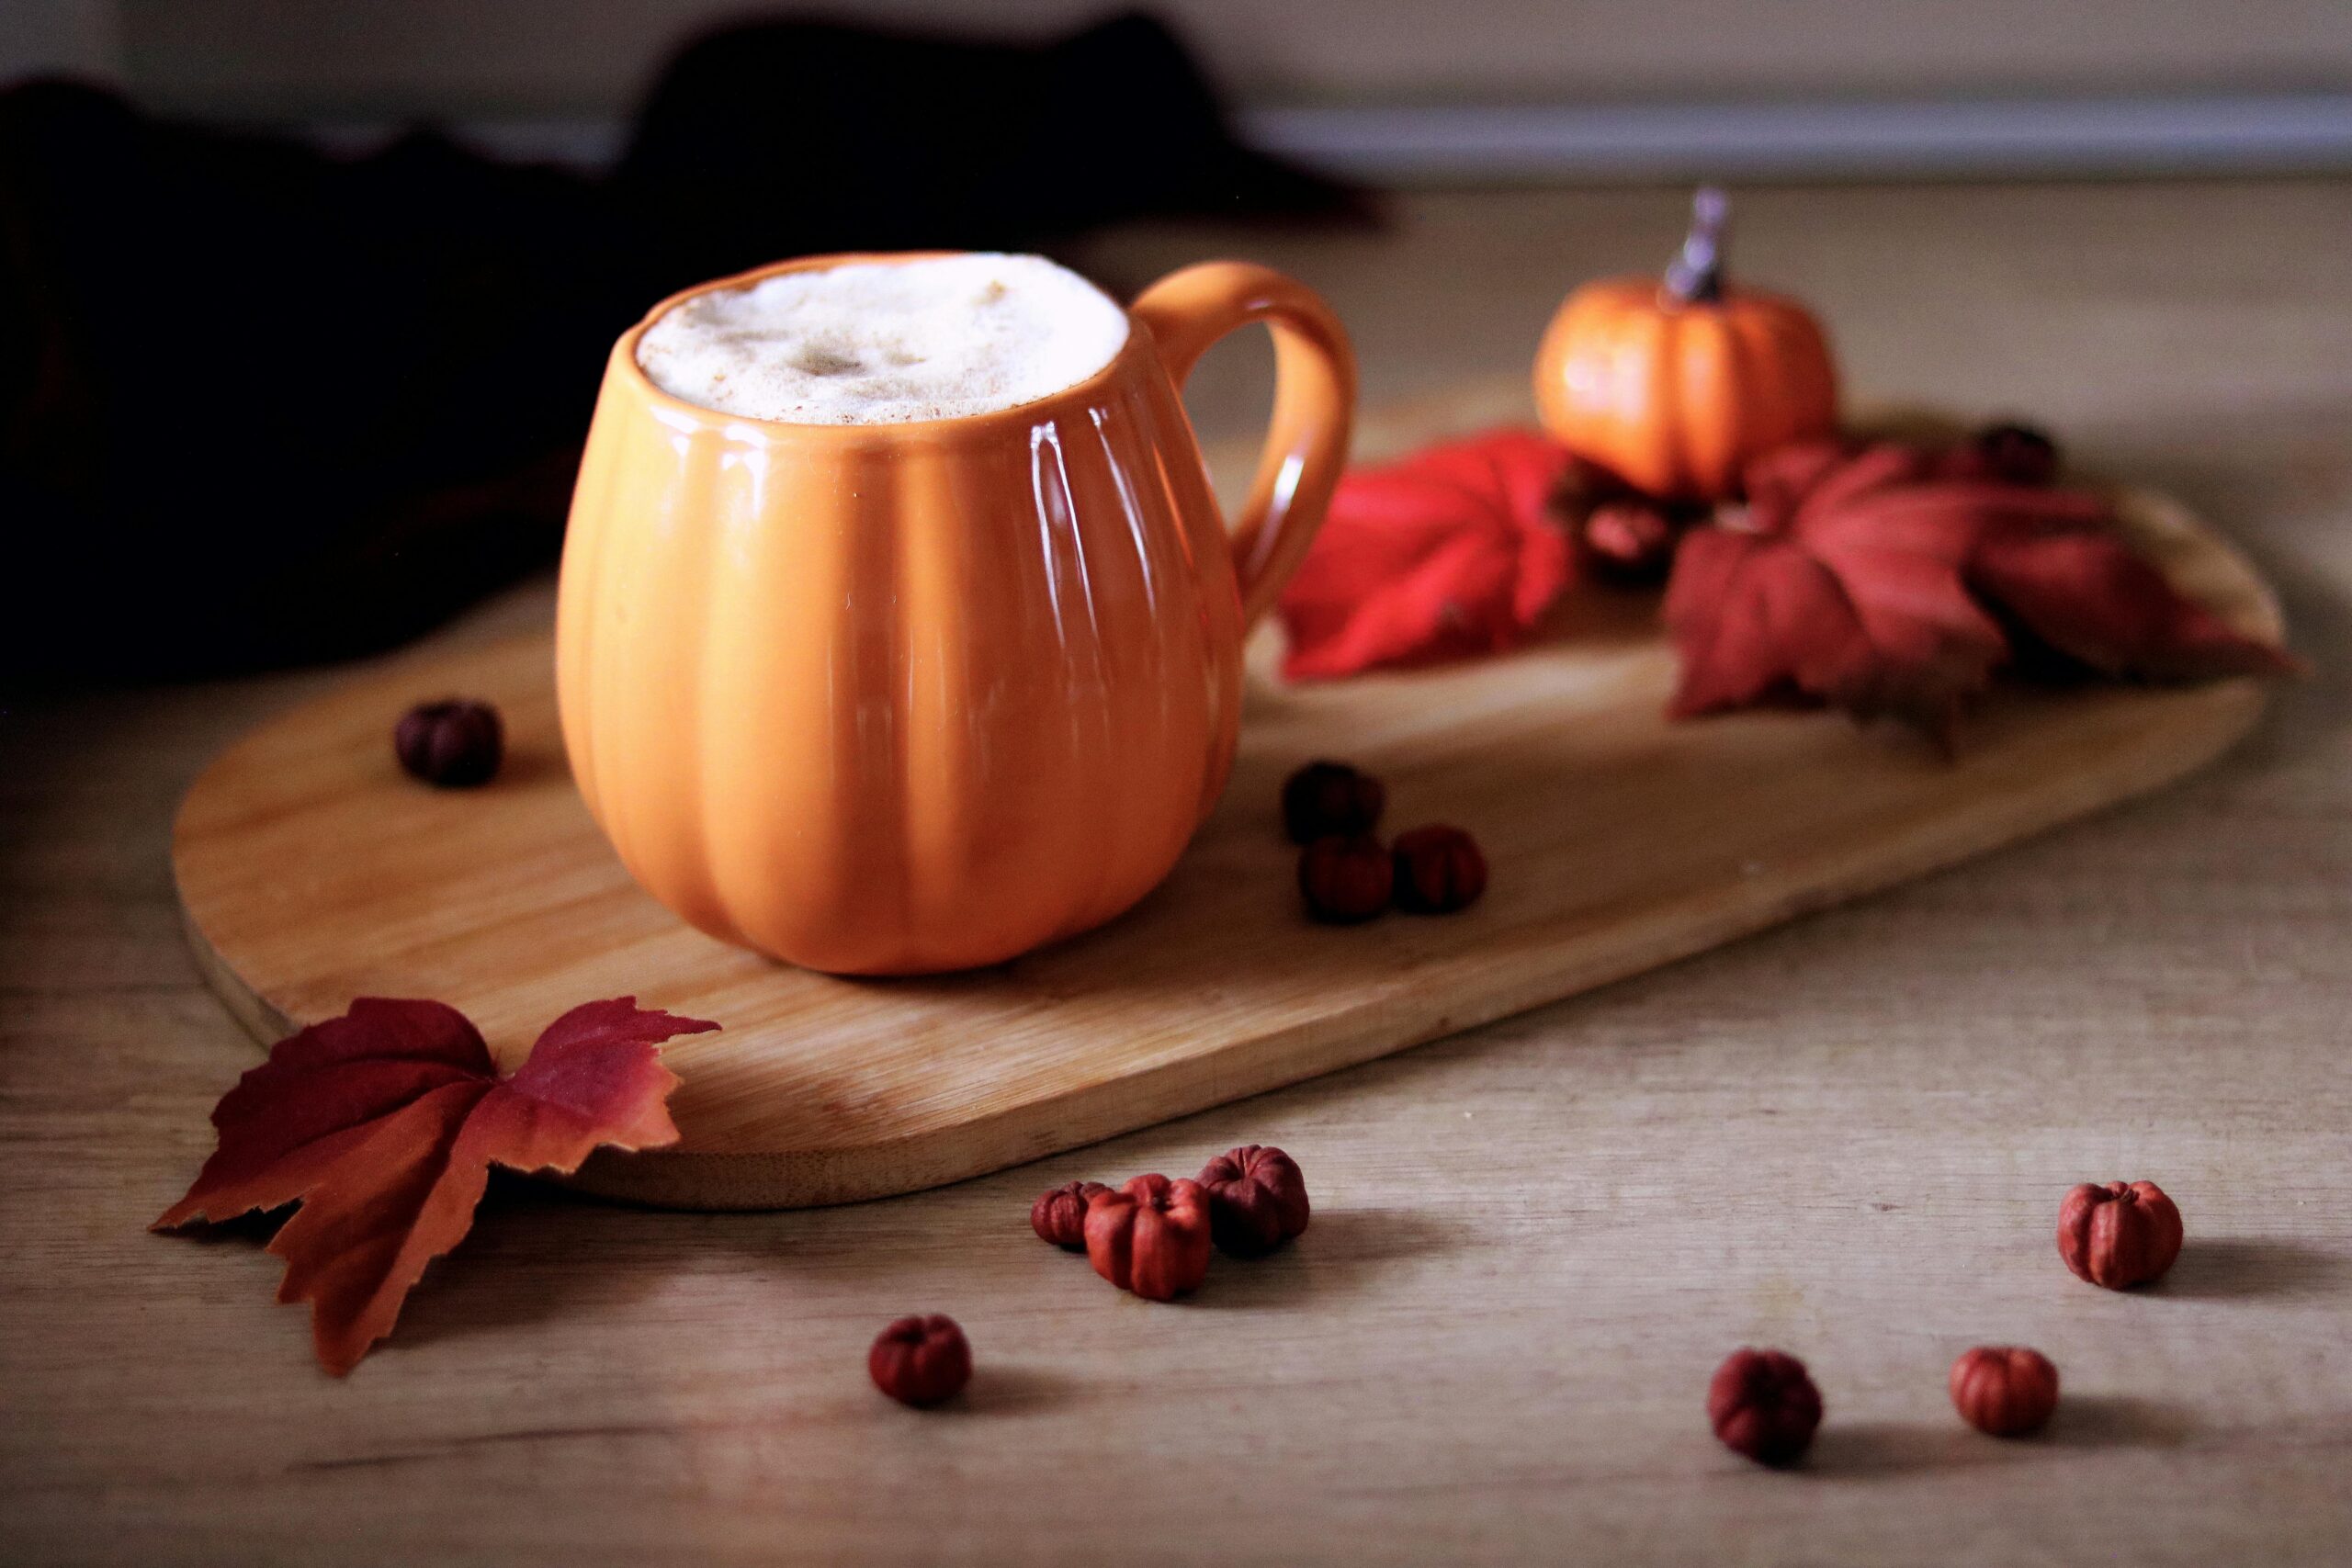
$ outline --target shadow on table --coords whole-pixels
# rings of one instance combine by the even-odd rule
[[[952,1403],[972,1416],[1018,1415],[1062,1404],[1081,1386],[1075,1381],[1038,1366],[1005,1363],[990,1357],[978,1360],[968,1387]]]
[[[2280,1299],[2335,1294],[2343,1290],[2352,1275],[2352,1265],[2334,1253],[2301,1242],[2263,1237],[2191,1237],[2164,1280],[2145,1292],[2152,1300],[2228,1300]]]
[[[1218,1255],[1213,1261],[1208,1286],[1182,1303],[1188,1310],[1237,1311],[1322,1305],[1367,1287],[1377,1274],[1395,1283],[1385,1269],[1398,1260],[1439,1255],[1458,1246],[1461,1231],[1415,1211],[1387,1207],[1317,1210],[1304,1236],[1265,1258],[1243,1261]]]
[[[935,1234],[930,1220],[915,1224],[904,1236],[874,1235],[913,1212],[896,1202],[761,1213],[699,1213],[625,1209],[503,1175],[497,1177],[465,1244],[439,1261],[405,1305],[397,1334],[378,1348],[380,1356],[443,1340],[613,1314],[669,1284],[699,1263],[728,1257],[772,1260],[779,1271],[825,1275],[870,1265],[872,1253]],[[1179,1311],[1308,1310],[1370,1288],[1401,1259],[1435,1256],[1458,1245],[1458,1231],[1416,1211],[1390,1207],[1318,1210],[1306,1236],[1266,1258],[1244,1262],[1217,1255],[1207,1289],[1176,1304]],[[993,1366],[985,1389],[976,1381],[970,1401],[989,1408],[1020,1409],[1061,1397],[1063,1391],[1041,1370]],[[1013,1235],[989,1235],[970,1262],[979,1273],[1058,1264],[1091,1280],[1083,1257],[1053,1257],[1029,1235],[1024,1223]]]
[[[2346,471],[2339,453],[2346,407],[2339,400],[2235,408],[2225,425],[2205,421],[2166,428],[2143,427],[2099,444],[2098,463],[2177,497],[2240,548],[2278,595],[2292,649],[2311,666],[2308,676],[2281,682],[2264,721],[2240,754],[2242,761],[2306,752],[2324,737],[2352,723],[2352,621],[2339,579],[2322,566],[2341,521]]]
[[[731,1251],[773,1243],[773,1227],[752,1228],[743,1222],[770,1216],[673,1213],[620,1208],[495,1170],[470,1232],[453,1252],[435,1261],[403,1305],[397,1331],[371,1353],[380,1358],[440,1340],[598,1314],[639,1300],[674,1280],[696,1254]]]
[[[2028,1461],[2041,1449],[2083,1450],[2176,1447],[2194,1433],[2195,1421],[2185,1406],[2135,1396],[2064,1394],[2050,1427],[2042,1433],[2025,1438],[1996,1438],[1964,1427],[1959,1421],[1838,1423],[1834,1416],[1823,1427],[1800,1472],[1827,1478],[1873,1477]]]

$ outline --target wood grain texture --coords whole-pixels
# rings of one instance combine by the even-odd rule
[[[467,1244],[426,1277],[391,1340],[345,1382],[318,1372],[299,1312],[271,1303],[280,1266],[243,1232],[209,1243],[145,1235],[211,1146],[206,1113],[254,1055],[189,961],[170,878],[169,822],[195,774],[242,732],[351,681],[351,670],[10,702],[0,729],[0,1561],[28,1563],[1185,1563],[2261,1564],[2338,1568],[2352,1537],[2352,182],[1743,191],[1741,246],[1752,276],[1819,301],[1861,393],[2048,418],[2089,465],[2150,479],[2248,546],[2314,666],[2225,760],[2170,790],[1963,866],[1528,1014],[1021,1168],[881,1203],[765,1213],[643,1213],[519,1182],[497,1187]],[[1516,365],[1569,280],[1657,264],[1677,239],[1680,193],[1521,191],[1415,197],[1374,236],[1150,228],[1098,241],[1082,259],[1098,276],[1140,283],[1202,254],[1249,254],[1309,279],[1351,322],[1375,400],[1389,404]],[[1238,1141],[1280,1143],[1305,1162],[1317,1213],[1301,1243],[1172,1308],[1127,1300],[1027,1234],[1028,1201],[1051,1182],[1188,1169]],[[2116,1296],[2067,1276],[2051,1241],[2059,1195],[2078,1179],[2156,1178],[2186,1212],[2188,1250],[2154,1292]],[[1781,1345],[1814,1366],[1829,1416],[1804,1471],[1764,1474],[1716,1447],[1701,1411],[1708,1372],[1737,1343]],[[2064,1401],[2046,1438],[2005,1444],[1960,1427],[1943,1387],[1951,1357],[1987,1341],[2037,1345],[2062,1368]],[[871,1393],[864,1349],[891,1315],[951,1311],[976,1343],[977,1380],[958,1408],[918,1415]],[[1195,380],[1203,427],[1238,435],[1263,413],[1263,367],[1239,340]],[[543,627],[542,583],[375,671]]]
[[[175,830],[175,879],[201,967],[263,1042],[341,1012],[356,996],[435,997],[474,1018],[511,1069],[540,1027],[580,1000],[618,993],[725,1029],[666,1046],[682,1141],[674,1149],[594,1156],[574,1184],[641,1202],[719,1209],[800,1206],[892,1196],[978,1175],[1339,1068],[1611,981],[1983,852],[2165,783],[2211,760],[2255,722],[2265,690],[2247,679],[2187,688],[2004,692],[1972,721],[1952,759],[1907,733],[1862,731],[1838,716],[1771,714],[1676,724],[1663,716],[1674,669],[1649,594],[1572,595],[1544,646],[1521,655],[1444,670],[1284,687],[1254,659],[1233,784],[1166,884],[1111,927],[988,970],[913,980],[829,977],[736,950],[686,927],[633,884],[584,810],[562,762],[546,637],[530,636],[356,682],[244,738],[196,781]],[[1497,871],[1490,892],[1470,911],[1332,931],[1305,919],[1274,806],[1287,771],[1327,755],[1353,760],[1390,783],[1389,831],[1436,819],[1470,827]],[[389,754],[390,726],[412,705],[452,694],[494,702],[508,725],[507,767],[489,787],[435,792],[404,777]],[[2127,491],[2120,512],[2148,554],[2245,629],[2278,637],[2277,605],[2235,553],[2161,496]],[[1399,444],[1476,425],[1498,398],[1481,386],[1374,419]]]

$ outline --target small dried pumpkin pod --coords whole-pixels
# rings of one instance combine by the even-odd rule
[[[1485,892],[1487,881],[1487,864],[1475,839],[1464,829],[1445,825],[1429,825],[1399,835],[1393,845],[1395,902],[1397,908],[1413,913],[1438,914],[1455,912],[1476,902]]]
[[[1992,476],[2005,482],[2029,486],[2046,486],[2055,482],[2061,464],[2060,451],[2052,439],[2040,428],[2012,422],[1991,425],[1975,435],[1973,444]]]
[[[1758,1462],[1774,1467],[1792,1463],[1806,1450],[1823,1416],[1823,1402],[1803,1362],[1782,1352],[1742,1348],[1724,1359],[1712,1379],[1706,1405],[1714,1434],[1727,1447]]]
[[[1197,1179],[1209,1201],[1214,1242],[1232,1257],[1251,1258],[1264,1255],[1306,1229],[1311,1211],[1301,1168],[1282,1149],[1247,1145],[1211,1159]]]
[[[1285,829],[1292,841],[1303,846],[1326,836],[1350,837],[1370,833],[1378,823],[1385,803],[1385,787],[1379,779],[1343,762],[1318,759],[1292,773],[1282,789],[1282,807]]]
[[[1949,1376],[1949,1390],[1956,1410],[1968,1424],[1992,1436],[2017,1438],[2038,1430],[2049,1421],[2058,1401],[2059,1381],[2056,1367],[2034,1349],[2018,1347],[1977,1347],[1965,1352],[1954,1362]]]
[[[1368,835],[1351,838],[1333,836],[1317,840],[1302,852],[1298,868],[1298,886],[1309,918],[1326,924],[1355,924],[1374,919],[1387,909],[1394,886],[1395,872],[1389,852]]]
[[[922,1406],[938,1404],[961,1391],[969,1381],[973,1368],[968,1340],[952,1318],[940,1314],[905,1316],[890,1324],[876,1338],[869,1350],[868,1370],[873,1382],[883,1393],[907,1404]]]
[[[1030,1217],[1034,1231],[1042,1239],[1067,1250],[1084,1250],[1084,1224],[1088,1206],[1094,1196],[1110,1190],[1100,1182],[1074,1180],[1043,1193],[1034,1203]]]
[[[1212,1232],[1206,1196],[1196,1182],[1148,1173],[1092,1198],[1084,1226],[1087,1255],[1096,1272],[1114,1285],[1151,1300],[1167,1301],[1197,1289],[1204,1278],[1210,1257]]]
[[[1600,502],[1588,513],[1577,532],[1582,558],[1591,567],[1595,577],[1623,584],[1646,585],[1663,581],[1670,567],[1680,528],[1661,506],[1642,498],[1628,498]]]
[[[394,732],[394,751],[401,768],[413,777],[441,788],[466,788],[484,784],[496,774],[503,760],[503,726],[496,709],[484,702],[453,698],[418,705],[401,718]]]
[[[2154,1182],[2114,1182],[2104,1184],[2084,1183],[2071,1189],[2063,1200],[2057,1230],[2057,1247],[2065,1264],[2077,1277],[2107,1289],[2125,1289],[2156,1280],[2171,1268],[2181,1249],[2185,1234],[2181,1215],[2170,1199]]]

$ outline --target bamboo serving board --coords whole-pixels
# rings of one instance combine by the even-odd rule
[[[510,1068],[544,1024],[576,1002],[618,994],[725,1026],[668,1045],[682,1144],[673,1150],[592,1158],[576,1185],[650,1204],[708,1208],[801,1207],[912,1191],[1003,1168],[1371,1058],[1656,966],[1818,908],[1932,871],[2165,784],[2213,759],[2247,730],[2266,700],[2259,683],[1999,693],[1967,723],[1953,761],[1910,736],[1821,715],[1748,715],[1673,725],[1662,716],[1674,671],[1650,596],[1574,594],[1538,649],[1467,667],[1290,688],[1274,680],[1270,640],[1254,647],[1238,761],[1225,798],[1166,885],[1101,931],[990,970],[926,979],[842,980],[779,965],[694,932],[634,887],[570,784],[558,731],[547,636],[404,664],[313,702],[250,734],[209,765],[182,806],[173,855],[188,931],[209,979],[242,1021],[264,1042],[341,1011],[358,995],[438,998],[470,1015]],[[1285,773],[1319,755],[1351,759],[1389,782],[1388,829],[1443,819],[1473,829],[1494,868],[1487,897],[1464,914],[1325,929],[1302,918],[1274,802]],[[441,793],[406,780],[390,755],[391,725],[412,703],[454,693],[494,701],[508,722],[508,763],[484,789]],[[2176,580],[2245,630],[2279,634],[2274,598],[2241,557],[2162,496],[2125,494],[2126,525]],[[1476,397],[1366,421],[1375,450],[1515,411]]]

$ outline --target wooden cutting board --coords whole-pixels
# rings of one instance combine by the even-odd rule
[[[577,1001],[622,994],[726,1026],[669,1045],[680,1147],[591,1160],[575,1181],[586,1190],[657,1204],[712,1208],[805,1206],[908,1192],[1003,1168],[1371,1058],[1669,962],[1804,912],[1928,872],[2165,784],[2213,759],[2251,727],[2266,699],[2258,682],[1999,694],[1966,725],[1956,761],[1905,733],[1819,715],[1753,715],[1673,725],[1661,716],[1674,671],[1646,595],[1574,595],[1539,649],[1466,667],[1290,689],[1273,678],[1271,642],[1254,648],[1238,761],[1228,794],[1166,885],[1110,928],[987,972],[913,980],[842,980],[781,966],[692,931],[634,887],[571,789],[558,734],[547,636],[401,664],[301,707],[237,742],[198,779],[176,821],[174,859],[188,932],[210,980],[243,1022],[266,1042],[371,995],[441,998],[469,1014],[510,1067],[546,1022]],[[1286,773],[1319,755],[1353,760],[1388,780],[1391,830],[1441,819],[1476,831],[1494,867],[1489,894],[1467,913],[1330,930],[1302,918],[1274,802]],[[443,794],[409,782],[394,765],[389,734],[409,705],[454,693],[496,702],[509,724],[509,762],[489,787]],[[2123,496],[2127,525],[2177,581],[2245,629],[2278,636],[2276,602],[2245,560],[2175,504],[2137,491]],[[1374,450],[1514,412],[1509,393],[1479,393],[1368,419]]]

